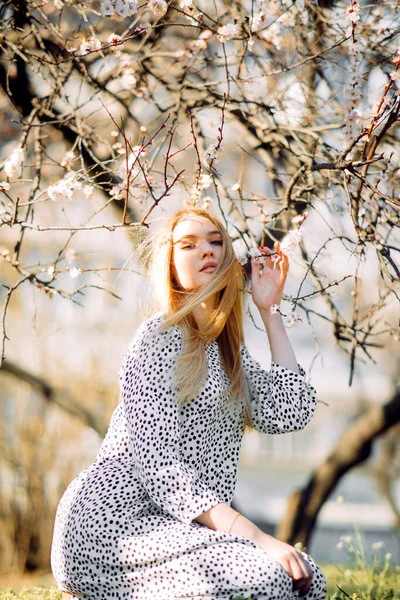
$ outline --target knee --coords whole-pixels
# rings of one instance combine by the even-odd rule
[[[303,553],[312,570],[313,575],[311,587],[306,597],[318,600],[325,600],[326,597],[327,587],[325,575],[321,569],[309,555]]]

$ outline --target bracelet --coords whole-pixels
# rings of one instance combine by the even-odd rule
[[[232,533],[231,532],[235,523],[239,516],[241,516],[241,515],[238,511],[228,531],[228,533]]]

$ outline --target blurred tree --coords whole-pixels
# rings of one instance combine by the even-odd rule
[[[389,438],[392,447],[399,438],[399,431],[393,427],[400,422],[400,389],[392,399],[382,407],[374,407],[361,416],[340,438],[328,456],[316,469],[303,489],[294,491],[289,500],[287,510],[284,518],[279,525],[277,534],[278,538],[293,544],[299,542],[308,547],[321,508],[336,486],[342,476],[355,466],[360,464],[370,457],[375,439],[390,429],[396,434],[394,438]],[[380,478],[382,490],[389,498],[396,516],[398,516],[398,510],[394,498],[389,494],[388,477],[384,477],[384,470]]]
[[[2,136],[0,140],[0,224],[2,232],[1,341],[0,364],[7,354],[9,316],[29,289],[59,303],[81,304],[89,288],[98,288],[119,299],[118,290],[107,281],[109,271],[126,269],[119,264],[95,263],[91,252],[76,252],[72,244],[91,243],[100,250],[97,234],[106,232],[121,244],[118,232],[125,232],[134,248],[163,212],[183,201],[213,206],[227,222],[240,257],[261,242],[268,245],[290,233],[286,243],[299,284],[296,292],[286,296],[288,327],[298,321],[298,312],[314,332],[319,322],[330,326],[335,343],[349,356],[349,381],[351,385],[357,360],[374,360],[374,351],[399,336],[398,310],[399,194],[400,151],[398,143],[400,100],[399,90],[398,0],[373,3],[350,1],[281,0],[233,2],[201,0],[149,0],[140,5],[134,0],[75,1],[65,0],[9,0],[0,4],[0,115]],[[104,426],[87,393],[81,407],[82,389],[73,401],[67,374],[68,393],[59,389],[45,373],[37,374],[23,351],[17,360],[6,361],[2,370],[39,390],[47,400],[59,404],[101,432]],[[33,463],[26,459],[21,466],[29,472]],[[13,320],[15,337],[18,320]]]

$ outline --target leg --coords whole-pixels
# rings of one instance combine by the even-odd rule
[[[232,540],[214,543],[158,561],[150,562],[144,568],[136,569],[134,563],[117,566],[105,565],[106,576],[92,575],[89,580],[86,576],[70,587],[76,591],[68,600],[75,600],[75,595],[86,600],[109,600],[114,597],[120,600],[204,600],[234,600],[237,596],[250,600],[325,600],[325,580],[323,574],[311,558],[306,555],[314,574],[312,586],[306,596],[301,597],[293,588],[293,581],[284,569],[259,548]]]
[[[310,565],[313,573],[313,577],[311,586],[309,591],[303,598],[307,600],[325,600],[326,596],[326,580],[324,574],[320,568],[308,554],[302,553]]]

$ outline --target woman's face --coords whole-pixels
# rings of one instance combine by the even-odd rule
[[[195,214],[188,215],[175,226],[173,233],[172,267],[176,280],[183,290],[193,290],[206,284],[216,271],[221,262],[223,240],[220,232],[214,224],[206,218]]]

